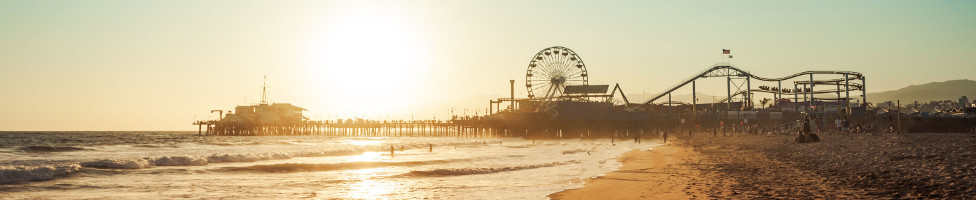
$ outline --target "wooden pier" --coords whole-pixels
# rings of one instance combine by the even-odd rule
[[[196,121],[192,125],[198,125],[198,135],[217,136],[338,136],[361,137],[399,137],[403,136],[414,137],[430,136],[435,137],[498,137],[497,132],[484,126],[476,125],[468,125],[447,121],[427,120],[405,121],[336,120],[308,121],[284,125],[256,125],[229,123],[223,123],[217,120]]]

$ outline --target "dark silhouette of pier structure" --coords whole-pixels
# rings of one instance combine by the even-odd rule
[[[823,118],[844,116],[856,121],[863,120],[867,105],[865,76],[858,72],[846,71],[804,71],[778,78],[762,77],[727,63],[718,63],[686,79],[641,103],[633,103],[625,96],[620,84],[606,85],[590,85],[590,73],[579,55],[565,47],[556,46],[541,50],[531,58],[525,76],[526,98],[515,98],[515,80],[509,80],[510,97],[489,100],[488,111],[484,116],[454,116],[449,120],[391,120],[384,121],[360,119],[311,121],[302,115],[304,108],[282,103],[268,104],[264,94],[260,105],[238,106],[234,112],[229,112],[219,120],[197,121],[200,135],[303,135],[392,137],[399,136],[501,137],[550,138],[656,138],[667,132],[703,131],[730,130],[780,129],[808,115]],[[726,97],[720,101],[704,104],[697,102],[697,80],[706,78],[725,79]],[[692,94],[692,102],[680,102],[671,100],[672,92],[688,87]],[[771,94],[774,99],[762,100],[762,108],[756,108],[755,92]],[[852,91],[860,92],[860,97],[852,96]],[[654,102],[666,98],[664,102]]]
[[[348,119],[346,120],[307,120],[290,123],[263,124],[257,123],[231,123],[221,120],[196,121],[193,125],[199,125],[199,135],[228,136],[335,136],[358,137],[418,137],[427,136],[467,138],[472,137],[498,137],[490,129],[474,120],[443,121],[435,120],[395,120],[385,121],[357,119],[357,120]]]

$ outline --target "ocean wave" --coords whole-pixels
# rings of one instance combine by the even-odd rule
[[[504,147],[513,148],[530,148],[537,145],[532,144],[524,144],[522,145],[516,145],[510,146],[506,146]]]
[[[114,169],[142,169],[160,166],[203,166],[213,163],[238,162],[253,162],[267,160],[280,160],[298,157],[316,157],[356,155],[371,151],[368,147],[354,150],[289,152],[228,154],[196,155],[181,155],[126,159],[109,159],[82,161],[65,161],[61,163],[26,163],[22,165],[0,165],[0,184],[30,181],[48,180],[76,173],[83,168]],[[387,166],[403,166],[452,162],[457,160],[447,161],[426,161],[386,163],[382,162],[370,162],[331,164],[284,164],[273,166],[254,166],[237,169],[232,168],[222,169],[226,171],[257,171],[278,172],[301,171],[316,171],[353,168],[365,168]],[[72,147],[27,146],[21,149],[28,149],[44,151],[84,150],[84,148]],[[145,147],[158,147],[154,145]]]
[[[86,150],[85,148],[69,146],[35,146],[31,145],[33,146],[25,146],[18,148],[18,150],[26,152],[62,152],[73,151]]]
[[[202,166],[208,164],[208,159],[203,157],[197,156],[183,155],[185,156],[166,156],[151,158],[148,159],[150,163],[156,166]]]
[[[41,166],[0,166],[0,184],[4,184],[28,181],[36,181],[49,180],[59,176],[63,176],[78,172],[81,168],[81,166],[77,164],[67,164],[65,165],[61,165],[51,166],[47,165]]]
[[[127,160],[120,160],[113,159],[109,160],[101,160],[85,162],[81,163],[80,166],[85,167],[97,168],[106,169],[139,169],[151,167],[150,161],[145,159]]]
[[[403,176],[424,177],[432,177],[455,176],[469,175],[486,174],[531,169],[555,166],[576,163],[580,162],[575,160],[573,161],[556,162],[532,165],[527,165],[506,167],[480,168],[441,169],[418,171],[413,171],[403,174]]]
[[[337,156],[342,156],[359,155],[364,153],[368,151],[365,150],[341,150],[337,151],[308,151],[289,154],[295,157],[316,157]],[[382,150],[377,150],[382,152],[383,151],[388,149],[384,149]]]
[[[314,157],[337,156],[356,155],[361,154],[365,151],[311,151],[305,152],[286,153],[282,152],[270,153],[254,153],[232,154],[214,154],[207,156],[184,155],[153,157],[134,159],[116,159],[94,160],[80,163],[80,166],[87,167],[105,169],[138,169],[149,168],[155,166],[204,166],[213,163],[240,162],[252,162],[268,160],[278,160],[289,159],[295,157]]]
[[[166,147],[175,148],[179,146],[175,144],[162,145],[164,144],[135,144],[130,146],[132,146],[132,147],[151,148],[162,148]]]
[[[589,151],[582,149],[577,149],[575,150],[567,150],[562,152],[562,154],[571,154],[587,152]]]
[[[265,160],[288,159],[293,157],[286,153],[264,153],[262,154],[215,154],[207,157],[207,162],[211,162],[215,163],[222,162],[251,162]]]
[[[257,165],[242,167],[224,167],[214,171],[233,172],[256,172],[279,173],[299,172],[322,171],[360,169],[384,167],[397,166],[410,166],[436,164],[442,164],[446,163],[467,161],[472,159],[452,159],[448,160],[413,161],[399,162],[358,162],[336,163],[322,164],[300,163],[271,164],[269,165]]]

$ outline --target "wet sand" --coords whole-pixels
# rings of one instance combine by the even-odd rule
[[[565,191],[549,195],[554,199],[760,199],[768,198],[791,199],[840,199],[859,198],[876,199],[929,198],[972,199],[976,194],[976,151],[976,135],[968,134],[896,134],[874,135],[861,134],[841,135],[821,135],[822,142],[805,144],[791,144],[792,135],[752,135],[725,137],[700,136],[683,138],[673,144],[658,147],[651,151],[632,151],[620,157],[624,167],[603,177],[589,179],[583,188]]]
[[[623,164],[620,170],[609,173],[604,176],[588,179],[583,188],[569,190],[549,195],[553,199],[687,199],[705,196],[704,187],[714,179],[709,179],[699,170],[694,169],[692,165],[697,164],[701,161],[700,155],[688,148],[666,143],[649,151],[645,149],[632,151],[622,155],[619,159]]]

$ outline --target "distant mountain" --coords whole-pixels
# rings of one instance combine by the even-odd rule
[[[949,100],[956,101],[962,96],[966,96],[972,99],[976,98],[976,81],[965,79],[960,80],[953,80],[942,82],[935,82],[918,85],[911,85],[900,89],[889,91],[874,93],[868,93],[867,96],[868,101],[877,103],[881,102],[901,100],[903,104],[916,101],[920,102],[927,102],[939,100]],[[870,84],[867,89],[870,89]]]

